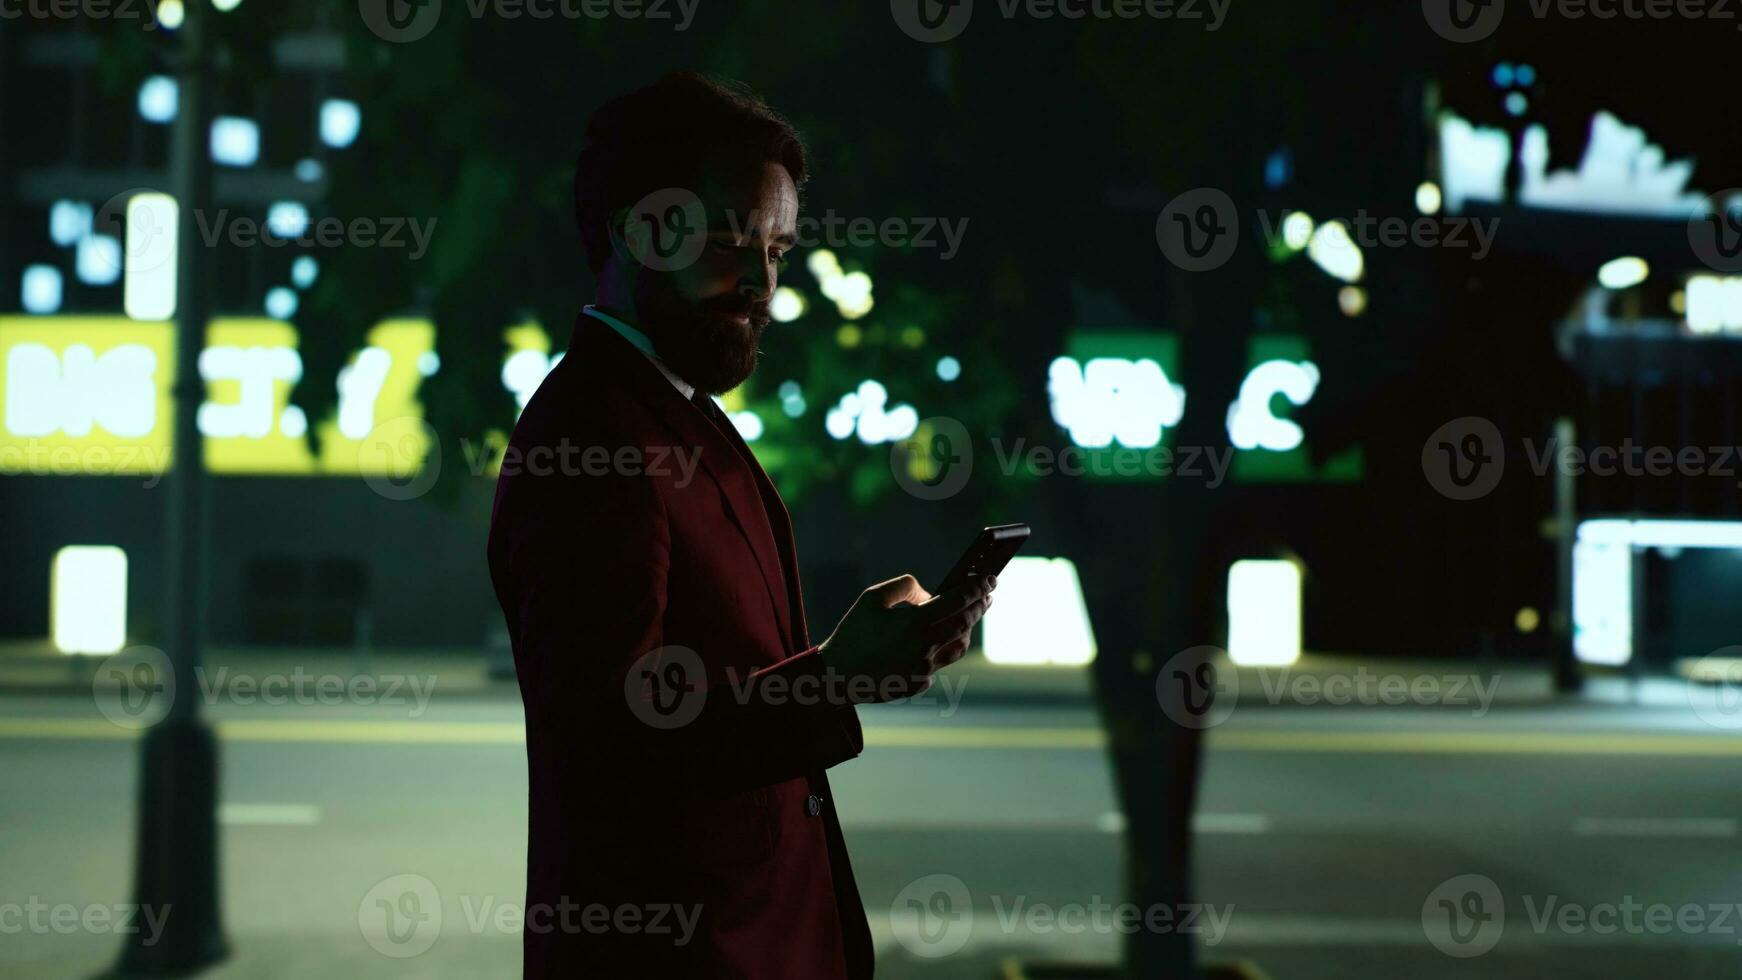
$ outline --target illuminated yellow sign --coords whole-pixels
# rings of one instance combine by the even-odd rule
[[[288,398],[303,371],[294,326],[262,317],[212,320],[199,366],[208,394],[197,415],[209,471],[236,474],[409,476],[420,465],[430,440],[416,395],[423,376],[434,370],[432,325],[422,320],[390,320],[377,325],[337,378],[338,408],[335,417],[319,423],[321,455],[311,453],[306,437],[308,422]],[[0,317],[0,473],[52,475],[161,474],[172,465],[174,333],[171,323],[134,321],[123,317]]]
[[[173,329],[165,322],[137,322],[121,317],[0,317],[0,474],[123,475],[162,473],[169,464],[173,410],[170,393],[174,370]]]

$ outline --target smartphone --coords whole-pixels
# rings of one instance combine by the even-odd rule
[[[970,579],[1000,573],[1021,548],[1030,534],[1030,528],[1025,522],[984,528],[941,582],[935,594],[946,592]]]

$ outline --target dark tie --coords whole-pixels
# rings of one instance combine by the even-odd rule
[[[700,388],[694,388],[690,400],[701,409],[708,418],[717,425],[725,425],[727,421],[723,416],[718,406],[710,396]]]
[[[692,392],[690,399],[702,412],[742,458],[754,473],[761,474],[760,467],[736,427],[710,395],[698,388]],[[766,478],[762,476],[757,482],[764,482]]]

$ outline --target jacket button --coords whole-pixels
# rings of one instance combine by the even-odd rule
[[[822,805],[823,801],[821,797],[816,795],[809,795],[806,801],[806,809],[809,815],[813,817],[821,815],[822,810]]]

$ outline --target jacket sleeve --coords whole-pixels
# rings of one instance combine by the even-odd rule
[[[514,587],[517,663],[528,714],[529,737],[574,738],[567,750],[588,757],[571,760],[618,781],[638,784],[647,791],[737,791],[787,780],[854,758],[863,748],[856,710],[843,700],[846,685],[825,667],[815,646],[744,677],[708,677],[696,653],[665,645],[663,633],[671,555],[669,523],[658,488],[647,478],[613,475],[600,477],[519,477],[508,495],[521,497],[497,517],[509,521],[502,544]]]

